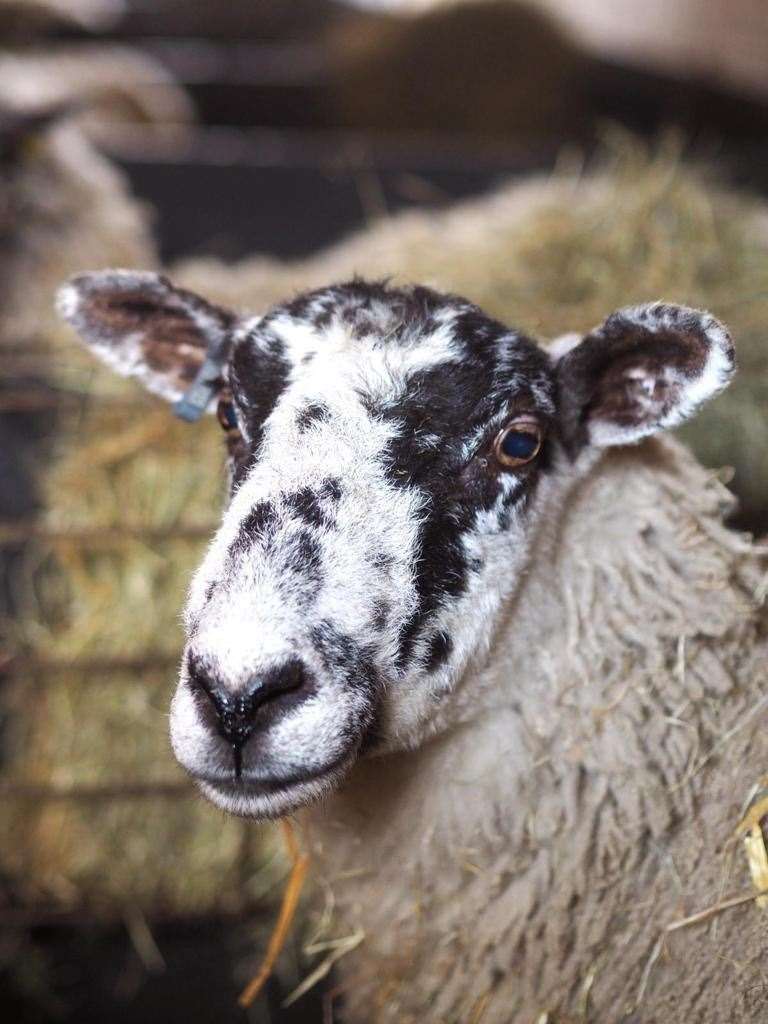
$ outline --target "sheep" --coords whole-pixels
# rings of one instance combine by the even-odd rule
[[[19,112],[49,108],[56,105],[87,106],[85,119],[91,137],[100,135],[119,139],[126,122],[140,122],[150,129],[159,125],[176,128],[179,133],[195,119],[191,102],[182,88],[159,62],[129,46],[96,44],[51,46],[49,42],[43,47],[28,47],[0,52],[0,91],[4,104]]]
[[[154,265],[159,261],[151,231],[150,218],[144,206],[130,195],[123,177],[108,159],[99,154],[80,127],[59,106],[16,109],[0,106],[0,141],[3,151],[0,166],[0,187],[3,199],[0,217],[7,242],[2,259],[2,313],[0,317],[0,340],[18,343],[34,340],[55,341],[62,333],[51,311],[54,293],[62,277],[87,267],[91,261],[118,261],[126,265]]]
[[[136,266],[155,266],[159,262],[149,209],[130,194],[124,175],[94,146],[93,137],[120,135],[119,121],[140,120],[151,125],[174,125],[181,133],[193,114],[185,94],[157,62],[126,46],[69,47],[60,45],[46,51],[25,49],[0,53],[0,224],[5,236],[1,270],[3,308],[0,317],[0,335],[17,343],[55,341],[61,332],[52,311],[54,293],[61,278],[99,262]],[[96,4],[82,4],[83,11],[100,7]]]
[[[455,295],[357,280],[301,294],[261,315],[244,318],[152,273],[105,271],[78,276],[61,289],[57,308],[98,357],[167,400],[187,419],[215,410],[226,436],[231,494],[220,527],[192,581],[185,613],[186,641],[170,722],[174,754],[209,800],[230,813],[261,820],[300,813],[318,879],[326,879],[339,936],[363,938],[339,964],[345,1021],[511,1024],[580,1021],[762,1021],[768,996],[761,963],[768,949],[765,919],[754,906],[722,913],[715,942],[695,926],[660,939],[681,917],[714,904],[747,876],[734,857],[733,834],[767,765],[767,553],[721,524],[733,501],[722,484],[664,431],[681,423],[730,382],[735,356],[727,329],[708,313],[660,302],[621,309],[584,335],[564,336],[547,349]]]
[[[16,38],[26,39],[40,32],[75,27],[93,32],[109,28],[124,11],[123,0],[0,0],[0,31],[3,39]]]
[[[590,108],[590,85],[596,69],[560,23],[538,5],[497,0],[474,0],[422,12],[358,12],[356,16],[331,21],[326,34],[329,57],[326,108],[330,121],[354,129],[390,133],[467,134],[476,139],[499,137],[541,149],[557,140],[587,137],[594,116]]]

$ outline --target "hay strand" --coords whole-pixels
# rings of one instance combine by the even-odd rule
[[[325,943],[324,948],[331,950],[326,957],[302,981],[286,998],[282,1004],[283,1008],[288,1008],[328,975],[336,962],[360,945],[365,937],[365,933],[362,929],[358,929],[351,935]]]
[[[664,933],[668,934],[707,921],[729,909],[755,901],[768,896],[768,889],[762,891],[743,894],[722,900],[707,908],[665,926]]]
[[[132,944],[147,973],[152,974],[163,973],[166,969],[166,963],[149,926],[147,919],[138,907],[132,906],[125,911],[125,926]]]
[[[755,888],[760,891],[768,891],[768,853],[764,823],[768,818],[768,792],[762,790],[757,793],[754,801],[737,828],[736,834],[742,837],[751,877]],[[762,910],[768,909],[768,897],[764,896],[757,897],[757,905]]]
[[[709,907],[666,925],[653,947],[644,967],[634,1005],[635,1011],[639,1008],[644,999],[653,970],[664,952],[666,939],[668,935],[680,930],[710,921],[716,921],[719,916],[726,911],[755,901],[759,907],[761,900],[765,899],[768,894],[768,889],[761,891],[747,893],[719,900]]]
[[[281,823],[286,849],[292,865],[277,921],[269,941],[266,954],[257,973],[240,995],[238,1002],[242,1008],[248,1008],[254,1001],[273,972],[275,965],[287,939],[296,911],[309,864],[309,856],[300,852],[292,824],[285,818]]]

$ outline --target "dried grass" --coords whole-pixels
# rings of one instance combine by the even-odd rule
[[[22,786],[60,787],[166,785],[185,782],[169,751],[167,717],[181,642],[179,611],[189,576],[202,551],[203,536],[183,536],[183,526],[214,523],[223,483],[218,434],[210,423],[192,432],[125,384],[116,390],[133,398],[128,428],[124,403],[117,412],[102,397],[116,387],[108,377],[93,377],[93,368],[73,349],[73,360],[63,375],[71,388],[91,389],[92,397],[62,424],[62,449],[46,480],[48,537],[39,538],[28,558],[22,578],[26,616],[11,626],[13,648],[31,655],[33,663],[16,676],[5,696],[11,723],[4,779],[9,786],[0,809],[0,830],[10,840],[0,844],[0,870],[15,880],[23,898],[30,902],[113,908],[130,902],[150,913],[203,913],[249,902],[249,882],[270,854],[270,843],[260,832],[222,814],[199,799],[190,785],[185,795],[110,799],[32,800]],[[126,536],[121,543],[88,543],[89,532]],[[110,671],[87,670],[100,658],[113,665]]]
[[[679,139],[670,134],[652,151],[616,130],[607,134],[605,154],[596,171],[584,175],[576,158],[565,156],[552,178],[509,184],[493,195],[464,203],[444,212],[409,212],[376,222],[370,229],[307,261],[284,265],[259,257],[232,266],[205,259],[190,260],[177,267],[181,280],[232,306],[257,311],[295,291],[358,273],[433,284],[465,295],[501,319],[544,339],[590,328],[619,306],[661,298],[710,309],[730,325],[736,340],[741,371],[734,386],[682,431],[706,466],[734,466],[733,488],[743,501],[743,523],[768,529],[768,366],[768,209],[750,197],[721,188],[681,161]]]
[[[13,626],[12,647],[36,663],[56,662],[56,672],[27,668],[6,692],[11,720],[5,779],[11,783],[45,785],[171,783],[183,781],[167,747],[167,710],[181,638],[179,614],[188,577],[201,555],[203,540],[190,534],[217,520],[223,484],[218,426],[208,422],[194,428],[173,421],[164,406],[96,367],[62,332],[56,332],[50,373],[73,399],[61,423],[57,456],[44,480],[47,534],[38,538],[27,560],[22,582],[25,617]],[[686,431],[705,463],[734,465],[736,486],[751,511],[768,509],[768,348],[763,341],[768,315],[768,254],[765,212],[752,201],[711,188],[682,165],[673,139],[651,154],[623,138],[614,145],[597,177],[561,172],[552,181],[510,186],[498,194],[443,213],[412,212],[382,223],[315,259],[288,266],[260,258],[231,268],[214,261],[194,261],[177,268],[180,280],[239,308],[258,309],[299,289],[358,272],[420,280],[465,293],[493,313],[541,337],[589,327],[617,306],[660,296],[710,308],[733,326],[743,370],[735,387]],[[27,899],[105,906],[132,903],[143,908],[203,912],[273,892],[282,871],[269,837],[215,811],[190,792],[188,797],[99,801],[36,801],[6,794],[0,812],[0,829],[7,840],[0,845],[0,871],[16,881]],[[121,543],[86,543],[89,530],[126,536]],[[76,668],[80,659],[114,665],[108,673]]]
[[[768,790],[764,788],[758,790],[747,812],[737,828],[736,836],[742,839],[745,853],[754,887],[760,892],[768,894]],[[762,910],[768,910],[768,895],[762,895],[757,898],[757,906]]]

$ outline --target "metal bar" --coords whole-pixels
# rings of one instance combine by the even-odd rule
[[[109,800],[132,800],[154,798],[170,799],[194,795],[195,791],[191,781],[171,782],[141,782],[125,784],[76,784],[64,786],[60,785],[28,783],[10,780],[0,780],[0,797],[36,801],[54,801],[71,800],[75,802],[99,802]]]
[[[63,907],[40,905],[5,907],[0,904],[0,917],[4,929],[15,929],[46,926],[95,927],[124,926],[124,909],[120,901],[114,901],[100,911],[85,906]],[[223,906],[215,908],[210,914],[190,912],[184,913],[173,912],[165,908],[158,911],[142,908],[148,920],[154,925],[182,925],[199,923],[211,924],[218,921],[225,923],[235,920],[242,920],[243,915],[261,916],[272,913],[269,901],[255,902],[247,897],[241,897],[242,901],[232,905],[232,892],[229,888]]]
[[[0,413],[21,413],[54,409],[64,411],[94,404],[100,404],[112,407],[132,409],[146,409],[152,407],[144,397],[128,398],[91,394],[65,392],[48,390],[47,391],[8,393],[0,392]]]
[[[328,58],[324,47],[313,42],[274,43],[246,40],[220,42],[211,38],[151,36],[141,38],[140,47],[172,72],[173,78],[187,86],[200,83],[270,86],[302,86],[314,88],[328,77]]]
[[[8,545],[22,543],[33,540],[52,543],[67,542],[94,546],[119,544],[129,540],[136,540],[149,542],[178,539],[182,540],[203,539],[211,536],[217,527],[213,524],[193,524],[154,529],[125,526],[121,527],[55,529],[37,523],[11,522],[0,522],[0,545]]]
[[[382,137],[348,129],[309,129],[212,126],[199,127],[191,134],[153,126],[151,130],[137,125],[121,124],[118,133],[105,139],[102,146],[117,161],[161,165],[165,163],[271,168],[295,167],[326,168],[331,167],[348,171],[369,170],[401,172],[405,168],[412,172],[446,170],[476,172],[480,170],[496,175],[513,173],[528,174],[533,170],[551,166],[559,147],[554,144],[543,144],[537,147],[484,137],[471,137],[471,144],[450,133]]]
[[[37,338],[33,337],[25,338],[0,340],[0,352],[4,355],[49,355],[57,350],[61,351],[60,346],[54,345],[38,336]]]
[[[0,673],[16,676],[20,675],[49,676],[71,672],[87,676],[100,676],[116,672],[138,673],[154,669],[177,669],[180,659],[180,653],[148,652],[137,656],[116,656],[96,658],[77,658],[71,659],[39,658],[34,656],[12,655],[4,658],[0,652]]]

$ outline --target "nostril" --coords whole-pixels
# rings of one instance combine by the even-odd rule
[[[232,690],[225,688],[199,658],[190,654],[188,661],[190,687],[204,695],[215,713],[216,728],[222,737],[232,746],[236,776],[240,777],[242,764],[242,750],[256,727],[303,699],[308,693],[304,668],[299,659],[291,659],[280,665],[251,676],[245,687]]]
[[[295,658],[281,665],[270,669],[263,673],[253,675],[249,680],[248,687],[248,693],[251,701],[255,707],[259,707],[284,695],[292,693],[300,689],[304,680],[304,672],[302,663]]]
[[[213,705],[218,713],[224,712],[231,696],[220,686],[214,676],[203,663],[200,658],[190,653],[187,659],[188,677],[192,689],[205,695]]]

